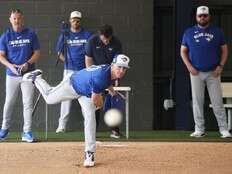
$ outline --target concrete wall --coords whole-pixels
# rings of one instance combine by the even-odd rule
[[[38,34],[41,45],[42,55],[41,59],[38,63],[38,67],[44,71],[44,76],[52,85],[56,85],[62,79],[63,65],[60,63],[56,68],[56,55],[54,51],[56,40],[60,30],[61,21],[68,20],[70,12],[77,9],[83,13],[83,17],[82,26],[90,31],[95,32],[103,24],[107,23],[112,25],[115,31],[115,35],[119,37],[123,44],[123,49],[125,53],[131,57],[131,68],[123,81],[123,85],[131,86],[133,91],[130,96],[130,128],[133,130],[148,130],[152,129],[153,121],[153,0],[69,0],[67,1],[59,0],[0,0],[0,32],[2,33],[9,26],[8,17],[10,8],[19,8],[24,12],[25,20],[25,25],[33,28]],[[83,119],[80,112],[80,107],[77,101],[74,101],[68,125],[68,129],[73,130],[81,130],[83,127]],[[16,103],[12,117],[12,130],[22,130],[22,110],[21,93]],[[41,100],[33,120],[33,130],[40,130],[44,129],[45,121],[45,103]],[[60,105],[53,105],[48,107],[48,126],[49,130],[55,130],[58,121]],[[2,113],[5,97],[5,75],[4,68],[1,64],[0,69],[1,76],[0,77],[0,118],[2,121]],[[107,129],[102,123],[100,129]],[[124,123],[121,128],[124,129]]]

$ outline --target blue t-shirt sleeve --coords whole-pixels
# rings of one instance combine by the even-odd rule
[[[63,39],[62,35],[60,35],[57,41],[56,47],[56,51],[57,53],[62,51],[63,43]]]
[[[90,33],[89,31],[87,34],[87,39],[89,39],[92,35],[91,31]]]
[[[187,47],[188,47],[188,41],[187,32],[185,32],[182,39],[181,45],[183,45]]]
[[[92,39],[88,39],[87,43],[85,45],[85,54],[90,57],[93,57],[93,52],[92,48],[93,40]]]
[[[100,94],[98,93],[102,93],[102,90],[101,90],[95,85],[94,84],[92,89],[93,93]]]
[[[40,48],[40,46],[38,38],[36,34],[36,33],[33,32],[32,38],[33,36],[33,40],[32,43],[33,41],[32,46],[33,52],[35,50],[39,50]]]
[[[92,91],[93,93],[97,93],[97,94],[101,93],[106,89],[103,89],[106,83],[106,77],[102,66],[96,66],[97,70],[96,68],[96,71],[93,71],[92,74]]]
[[[6,44],[6,37],[5,33],[1,35],[3,36],[0,37],[0,49],[1,51],[5,51],[5,53],[7,49]]]
[[[221,46],[226,44],[226,40],[223,32],[220,30],[220,44]]]
[[[88,55],[90,58],[91,56],[89,56],[89,51],[90,52],[91,52],[91,48],[90,50],[89,45],[87,47],[87,45],[89,42],[90,38],[92,35],[92,33],[91,32],[87,32],[85,38],[86,36],[87,41],[84,46],[85,55]],[[88,49],[88,54],[87,52]]]
[[[98,87],[97,82],[99,80],[103,83],[104,83],[103,80],[104,82],[103,78],[102,80],[95,78],[94,77],[92,84],[92,91],[93,93],[97,93],[98,94],[103,92],[101,88]]]

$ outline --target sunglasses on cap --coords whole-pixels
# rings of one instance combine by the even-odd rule
[[[208,14],[202,14],[197,16],[200,18],[202,17],[207,18],[208,16]]]

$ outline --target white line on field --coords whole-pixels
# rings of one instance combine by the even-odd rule
[[[103,147],[126,147],[129,145],[123,144],[116,144],[113,142],[106,142],[96,141],[96,144]]]

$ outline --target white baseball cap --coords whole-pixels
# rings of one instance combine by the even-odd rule
[[[82,16],[81,12],[77,11],[73,11],[72,13],[71,11],[70,18],[70,19],[73,18],[82,18]]]
[[[130,60],[128,56],[127,58],[127,56],[123,54],[118,54],[120,55],[116,55],[113,60],[112,63],[112,64],[116,64],[115,65],[127,68],[130,68],[129,65],[128,66]]]
[[[199,6],[197,9],[196,15],[197,14],[198,15],[205,14],[209,14],[209,8],[206,6]]]

